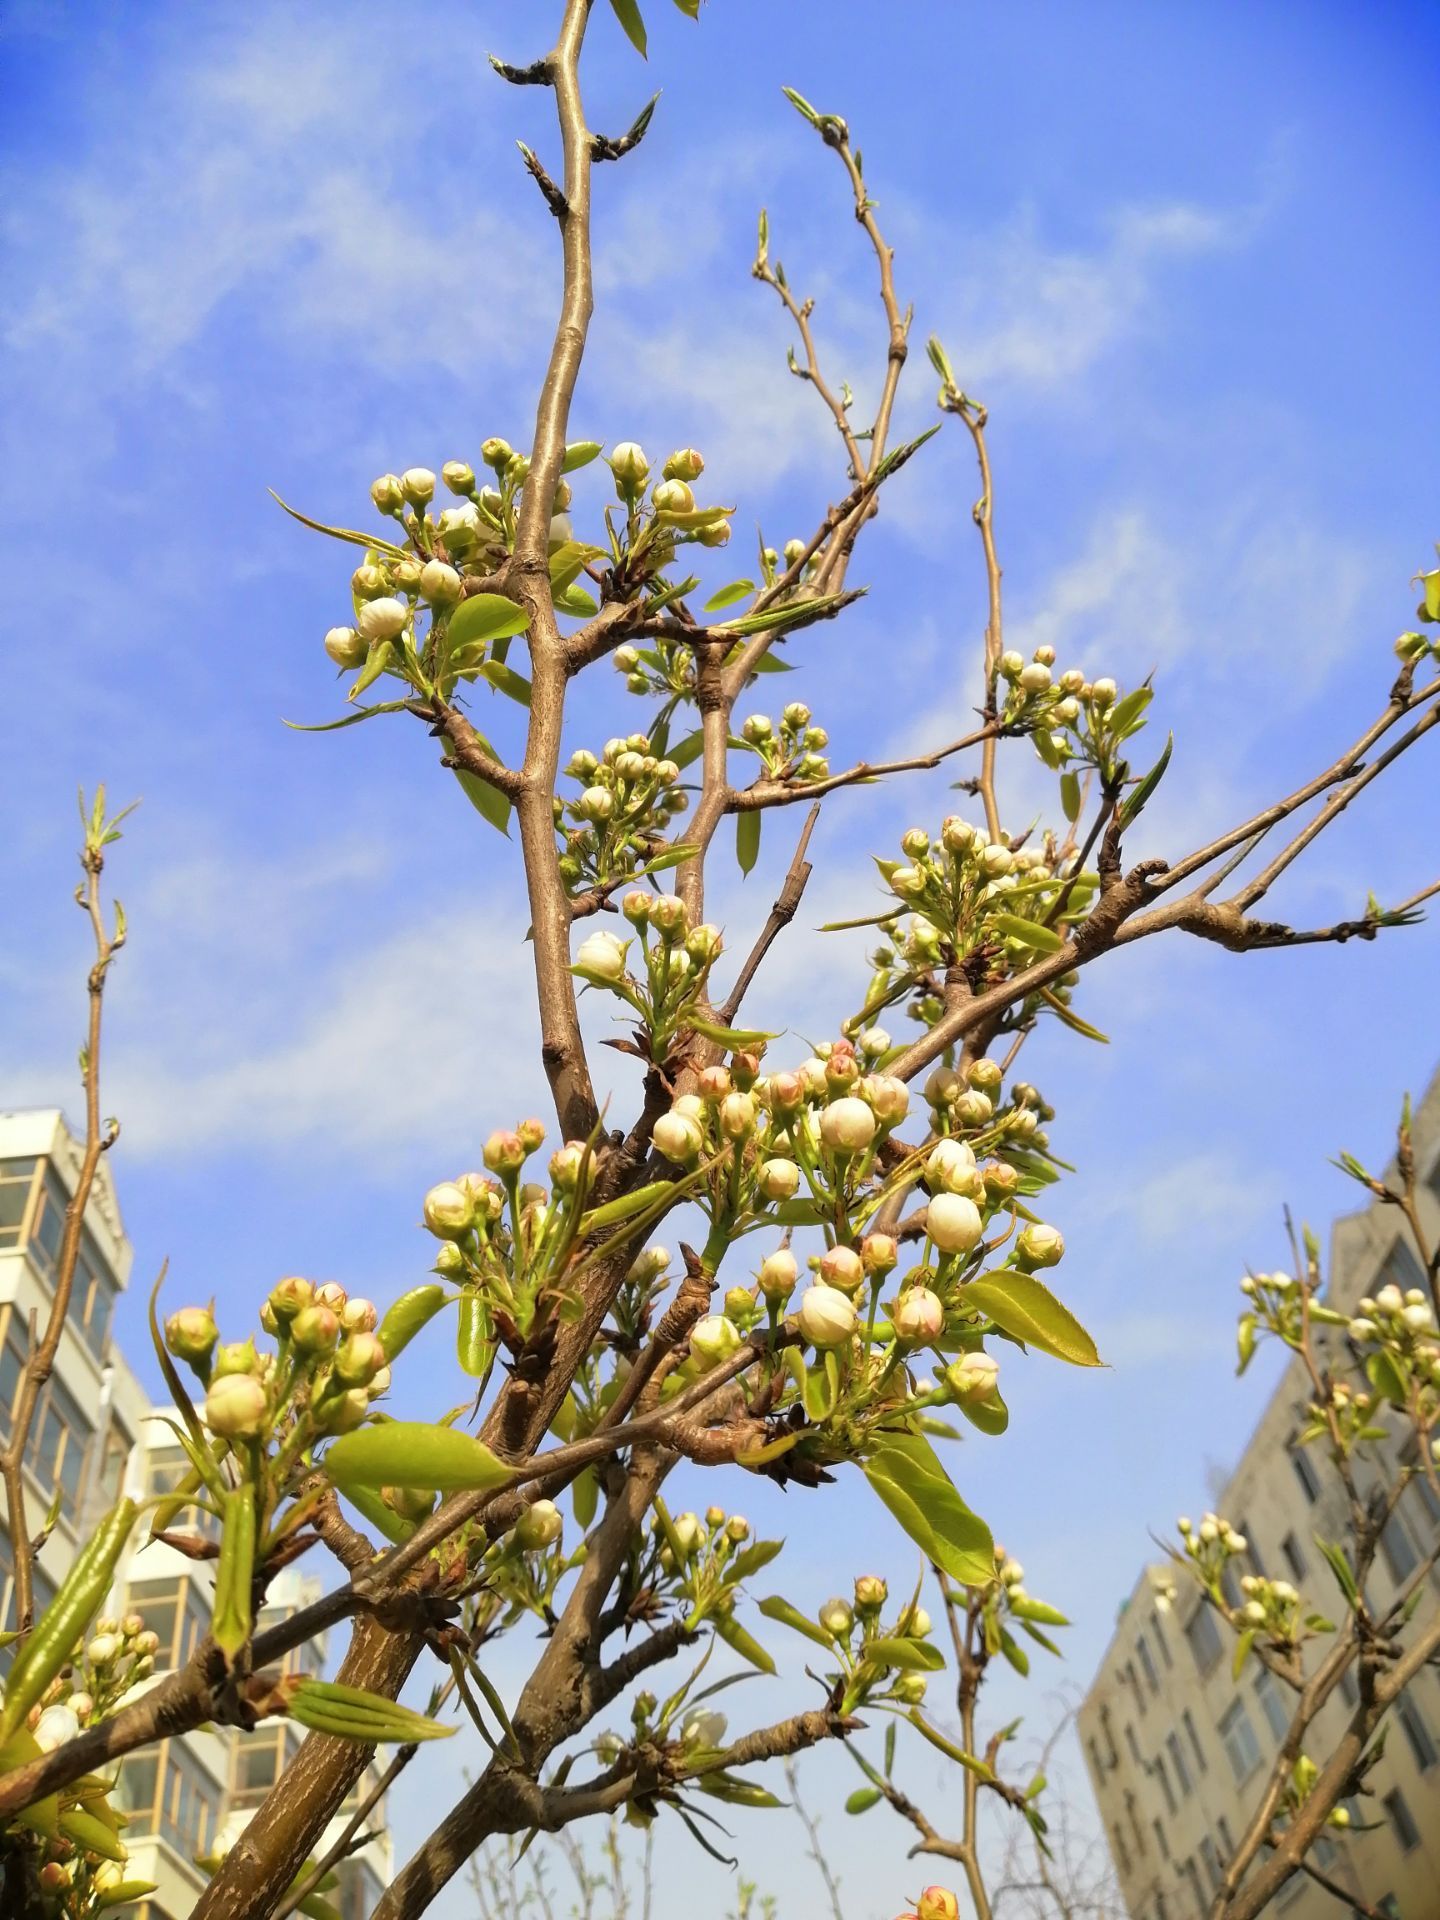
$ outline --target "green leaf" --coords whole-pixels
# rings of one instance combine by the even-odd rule
[[[766,1617],[788,1626],[833,1654],[835,1645],[832,1639],[821,1627],[786,1600],[779,1596],[771,1596],[759,1602],[759,1612]]]
[[[531,698],[531,683],[509,666],[492,659],[484,662],[479,669],[480,676],[496,689],[528,709]]]
[[[580,441],[567,444],[562,462],[562,472],[567,474],[584,467],[597,458],[602,449],[602,443],[590,441]]]
[[[1067,822],[1073,824],[1079,816],[1081,801],[1081,785],[1078,775],[1073,770],[1064,772],[1061,779],[1060,788],[1062,808]]]
[[[1055,929],[1010,913],[996,912],[988,915],[988,925],[1012,942],[1040,952],[1052,953],[1060,950],[1064,943],[1063,936]]]
[[[1007,1269],[970,1282],[962,1289],[962,1303],[979,1308],[1002,1330],[1052,1356],[1075,1365],[1091,1367],[1103,1365],[1092,1338],[1069,1311],[1037,1277]]]
[[[1381,1349],[1370,1354],[1365,1360],[1365,1370],[1370,1383],[1381,1396],[1392,1405],[1403,1408],[1408,1400],[1405,1380],[1393,1356],[1387,1350]]]
[[[743,1029],[725,1026],[689,1010],[683,1015],[684,1026],[726,1048],[748,1048],[778,1037],[776,1033],[763,1030]]]
[[[761,1672],[773,1675],[777,1670],[774,1659],[763,1646],[730,1616],[717,1616],[713,1623],[718,1637]]]
[[[737,602],[755,589],[755,582],[749,579],[739,579],[717,590],[704,604],[702,610],[707,613],[719,611]]]
[[[919,1544],[930,1560],[962,1585],[982,1585],[994,1577],[994,1543],[987,1525],[965,1505],[927,1440],[917,1435],[897,1435],[888,1439],[861,1465],[868,1482],[908,1535]]]
[[[636,0],[610,0],[611,6],[625,33],[642,57],[647,57],[647,40],[645,26]]]
[[[1012,1598],[1009,1603],[1009,1610],[1016,1619],[1041,1625],[1066,1626],[1072,1623],[1059,1610],[1048,1604],[1027,1596],[1023,1602],[1017,1602]]]
[[[926,1721],[917,1708],[912,1708],[907,1717],[920,1733],[942,1753],[974,1774],[983,1781],[992,1781],[995,1777],[993,1770],[986,1762],[963,1750],[940,1733]]]
[[[352,701],[378,679],[392,664],[396,656],[393,642],[385,640],[371,646],[365,663],[356,680],[347,693],[347,700]]]
[[[674,1183],[667,1181],[650,1182],[588,1212],[581,1219],[579,1230],[581,1236],[587,1236],[601,1228],[617,1224],[650,1207],[657,1201],[674,1192]]]
[[[592,595],[577,585],[573,584],[565,588],[554,590],[553,601],[557,611],[574,617],[587,618],[598,613],[598,604]]]
[[[379,537],[344,528],[327,525],[306,515],[288,504],[272,489],[267,489],[284,511],[305,526],[347,543],[357,545],[363,548],[375,548],[397,557],[403,556],[405,549]]]
[[[343,1489],[351,1484],[374,1488],[390,1485],[435,1492],[497,1488],[513,1481],[514,1473],[487,1447],[471,1435],[455,1429],[415,1421],[387,1421],[380,1425],[363,1427],[332,1441],[322,1463],[331,1480]]]
[[[700,758],[703,751],[703,734],[701,730],[696,730],[678,743],[667,756],[675,765],[684,768]]]
[[[1173,731],[1167,736],[1167,743],[1159,759],[1120,805],[1117,812],[1117,826],[1122,828],[1130,825],[1139,814],[1157,787],[1167,768],[1173,751],[1174,738]]]
[[[1246,1661],[1253,1647],[1256,1635],[1254,1629],[1247,1629],[1239,1635],[1232,1663],[1232,1679],[1238,1681]]]
[[[587,562],[606,557],[605,550],[585,542],[565,541],[549,555],[548,568],[552,588],[558,590],[568,587],[577,579]]]
[[[582,1533],[587,1532],[593,1521],[598,1508],[599,1478],[597,1470],[593,1467],[587,1467],[578,1474],[571,1487],[572,1503],[576,1522]]]
[[[292,730],[309,733],[320,733],[342,729],[358,724],[374,716],[404,710],[406,703],[403,699],[381,703],[361,709],[330,722],[311,725],[291,722],[282,718],[282,724]]]
[[[370,1743],[407,1743],[450,1737],[459,1730],[454,1726],[445,1726],[426,1715],[410,1710],[383,1696],[338,1683],[306,1678],[295,1689],[287,1705],[290,1717],[313,1730]]]
[[[1041,997],[1064,1025],[1088,1039],[1103,1044],[1109,1044],[1109,1037],[1100,1030],[1076,1014],[1049,987],[1041,989]]]
[[[855,1789],[844,1803],[844,1810],[847,1814],[856,1815],[862,1814],[877,1804],[884,1796],[879,1789],[871,1787]]]
[[[741,811],[737,814],[736,837],[737,860],[742,874],[747,875],[753,870],[758,858],[761,836],[762,818],[760,809],[755,808]]]
[[[880,1667],[919,1672],[932,1672],[944,1669],[944,1660],[938,1649],[921,1640],[897,1638],[877,1638],[864,1643],[864,1657]]]
[[[1108,726],[1117,738],[1125,738],[1135,730],[1138,722],[1153,698],[1153,689],[1146,685],[1132,691],[1116,703],[1107,717]]]
[[[676,843],[645,861],[631,877],[635,880],[677,867],[694,856],[698,849],[694,844]]]
[[[512,804],[510,798],[488,782],[465,769],[455,768],[454,772],[468,799],[485,820],[503,834],[508,835]]]
[[[1358,1585],[1345,1550],[1340,1545],[1325,1540],[1317,1535],[1314,1542],[1325,1559],[1352,1610],[1358,1608],[1360,1597]]]
[[[783,1549],[784,1542],[780,1540],[770,1541],[758,1541],[743,1550],[728,1563],[726,1577],[739,1582],[747,1579],[775,1559]]]
[[[1004,1433],[1009,1427],[1009,1409],[997,1391],[984,1402],[967,1401],[959,1403],[959,1411],[972,1425],[987,1436],[994,1437]]]
[[[730,1804],[762,1809],[779,1808],[785,1804],[769,1790],[759,1785],[722,1772],[715,1772],[694,1776],[694,1785],[702,1792]]]
[[[446,632],[451,650],[474,647],[523,634],[527,629],[529,617],[526,609],[504,595],[486,592],[474,594],[462,600],[451,615]]]
[[[1030,1669],[1029,1657],[1008,1631],[1002,1629],[1000,1640],[1000,1651],[1012,1668],[1023,1677],[1028,1676]]]

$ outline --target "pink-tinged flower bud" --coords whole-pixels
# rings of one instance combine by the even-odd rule
[[[441,1182],[426,1192],[422,1208],[424,1222],[428,1230],[438,1238],[458,1240],[474,1225],[475,1212],[471,1197],[456,1182]]]
[[[278,1321],[285,1325],[314,1302],[315,1290],[310,1281],[299,1276],[290,1276],[280,1280],[270,1292],[269,1299]]]
[[[690,1353],[707,1371],[731,1358],[740,1347],[742,1338],[734,1323],[722,1315],[708,1315],[697,1323],[690,1336]]]
[[[133,1612],[125,1615],[120,1624],[120,1631],[127,1637],[133,1639],[145,1632],[145,1624],[143,1615]]]
[[[802,1296],[798,1316],[802,1336],[818,1349],[827,1349],[844,1345],[854,1336],[858,1319],[856,1308],[848,1296],[831,1286],[820,1284],[810,1286]]]
[[[637,497],[646,484],[650,470],[649,463],[642,448],[636,443],[626,441],[616,445],[607,461],[615,480],[617,492],[622,499],[631,500]]]
[[[854,1614],[850,1604],[837,1596],[826,1601],[819,1610],[818,1619],[822,1628],[836,1640],[847,1640],[854,1626]]]
[[[120,1639],[112,1632],[96,1633],[86,1647],[86,1655],[92,1667],[103,1667],[115,1659],[120,1650]]]
[[[992,1117],[993,1105],[988,1096],[981,1092],[971,1089],[960,1094],[954,1103],[953,1110],[955,1121],[962,1127],[977,1129],[984,1126]]]
[[[794,1162],[778,1158],[763,1161],[757,1173],[757,1188],[764,1198],[773,1202],[780,1202],[792,1198],[798,1190],[800,1182],[800,1170]]]
[[[788,1070],[782,1070],[769,1076],[767,1082],[767,1098],[771,1111],[782,1117],[797,1111],[803,1102],[805,1094],[805,1083],[801,1074]]]
[[[1057,1264],[1064,1255],[1064,1240],[1058,1229],[1043,1223],[1032,1223],[1024,1228],[1017,1238],[1016,1253],[1023,1265],[1034,1268],[1045,1268]]]
[[[725,1097],[721,1103],[718,1116],[720,1129],[724,1137],[732,1141],[737,1141],[747,1138],[754,1130],[757,1117],[756,1105],[750,1094],[734,1092]]]
[[[70,1886],[70,1873],[66,1865],[59,1861],[49,1860],[39,1867],[37,1878],[39,1886],[44,1893],[57,1893]]]
[[[986,1164],[982,1171],[983,1183],[987,1193],[999,1197],[1009,1196],[1017,1192],[1020,1182],[1019,1170],[1006,1162],[992,1161]]]
[[[677,480],[661,480],[652,490],[652,502],[656,512],[689,513],[695,510],[695,497],[688,483]]]
[[[888,1585],[882,1577],[870,1575],[861,1575],[854,1582],[855,1609],[862,1614],[875,1614],[883,1607],[888,1596]]]
[[[909,1107],[909,1093],[905,1083],[891,1075],[871,1074],[860,1081],[857,1090],[870,1106],[881,1124],[888,1129],[898,1126],[906,1117]]]
[[[866,1236],[861,1244],[860,1253],[865,1273],[872,1277],[882,1277],[892,1271],[898,1262],[898,1245],[891,1235],[876,1232]]]
[[[1090,692],[1092,702],[1097,709],[1106,709],[1115,701],[1118,689],[1114,680],[1107,677],[1097,679],[1091,683]]]
[[[333,1352],[339,1340],[341,1329],[341,1320],[330,1308],[314,1305],[303,1310],[295,1319],[291,1327],[291,1338],[299,1353],[315,1356],[327,1355]]]
[[[820,1134],[825,1145],[833,1154],[849,1156],[861,1152],[871,1144],[877,1130],[876,1116],[864,1101],[853,1096],[839,1099],[824,1109],[820,1117]]]
[[[705,463],[702,454],[692,446],[674,451],[664,464],[662,471],[665,479],[693,483],[704,471]]]
[[[353,626],[337,626],[328,630],[324,638],[325,651],[332,661],[342,669],[354,669],[362,665],[368,653],[368,643]]]
[[[421,467],[411,467],[400,476],[401,486],[407,501],[418,507],[424,505],[434,497],[436,482],[434,471]]]
[[[932,1196],[926,1211],[928,1234],[934,1245],[942,1252],[950,1254],[968,1252],[978,1244],[983,1235],[983,1225],[979,1211],[974,1202],[960,1195],[946,1192]]]
[[[537,1118],[531,1117],[521,1121],[516,1128],[516,1132],[527,1155],[536,1152],[545,1140],[546,1132],[544,1123]]]
[[[982,1403],[990,1399],[997,1389],[999,1368],[996,1360],[986,1352],[978,1351],[964,1353],[949,1365],[945,1372],[946,1383],[955,1400],[962,1403]]]
[[[625,959],[628,943],[605,931],[597,931],[590,934],[581,944],[575,956],[575,968],[592,980],[609,983],[621,980],[625,971]]]
[[[340,1315],[341,1324],[348,1331],[374,1332],[379,1318],[375,1304],[362,1297],[351,1297],[347,1301]]]
[[[517,1544],[525,1551],[543,1550],[559,1541],[563,1531],[563,1517],[554,1502],[547,1499],[539,1499],[526,1506],[515,1524],[514,1534]]]
[[[346,1289],[337,1282],[326,1282],[315,1290],[315,1304],[326,1306],[338,1314],[342,1312],[347,1302],[348,1297]]]
[[[515,1174],[523,1167],[526,1157],[525,1149],[517,1133],[511,1130],[497,1130],[490,1135],[484,1144],[483,1157],[485,1166],[492,1172],[502,1174]]]
[[[334,1375],[345,1387],[363,1387],[371,1383],[386,1361],[383,1348],[374,1334],[358,1332],[347,1336],[337,1351],[334,1363]]]
[[[804,1062],[798,1070],[798,1075],[805,1095],[823,1098],[828,1093],[828,1085],[826,1075],[826,1060],[818,1057],[812,1057]]]
[[[863,1283],[864,1269],[860,1255],[851,1247],[837,1246],[826,1251],[818,1263],[818,1277],[823,1284],[853,1295]]]
[[[926,1161],[926,1178],[931,1187],[947,1191],[969,1191],[976,1166],[974,1153],[966,1143],[957,1139],[946,1137],[937,1142]]]
[[[759,1269],[758,1281],[761,1291],[768,1302],[782,1305],[789,1297],[797,1283],[799,1270],[797,1259],[788,1248],[780,1248],[765,1258]]]
[[[365,1389],[358,1388],[347,1391],[335,1402],[326,1409],[325,1422],[327,1431],[333,1434],[342,1434],[355,1430],[365,1421],[369,1410],[369,1396]]]
[[[848,1043],[843,1048],[837,1047],[833,1049],[825,1063],[825,1078],[826,1088],[830,1095],[842,1094],[853,1088],[858,1090],[857,1083],[862,1079],[860,1065]]]
[[[204,1411],[205,1424],[216,1434],[226,1438],[252,1438],[258,1436],[266,1425],[268,1409],[265,1389],[259,1381],[247,1373],[223,1374],[212,1381],[207,1392]]]
[[[673,1110],[656,1120],[652,1136],[654,1145],[662,1155],[676,1165],[687,1166],[698,1158],[704,1146],[704,1138],[700,1127],[694,1119]]]
[[[917,1920],[959,1920],[959,1903],[954,1892],[945,1888],[931,1885],[923,1890],[917,1903]]]
[[[213,1315],[208,1309],[191,1307],[178,1310],[168,1318],[165,1324],[165,1341],[170,1353],[187,1361],[203,1363],[208,1359],[216,1344],[218,1332]]]
[[[433,558],[422,567],[419,579],[419,590],[425,600],[435,606],[451,606],[462,597],[463,582],[458,570],[446,563]]]
[[[893,1314],[893,1325],[897,1337],[904,1341],[927,1342],[938,1338],[944,1327],[944,1308],[938,1296],[927,1287],[917,1286],[908,1289],[900,1295]]]
[[[698,1097],[703,1101],[717,1103],[725,1098],[732,1090],[732,1079],[729,1071],[724,1065],[715,1065],[703,1069],[697,1077],[696,1089]]]
[[[550,1178],[557,1193],[572,1193],[578,1184],[586,1152],[585,1143],[572,1140],[556,1151],[549,1161]]]
[[[256,1375],[259,1370],[259,1356],[252,1337],[244,1341],[222,1344],[215,1350],[213,1367],[216,1376],[241,1375]]]
[[[683,937],[688,925],[687,911],[679,896],[664,894],[656,897],[651,910],[651,923],[667,942]]]
[[[357,629],[368,645],[393,640],[405,629],[410,617],[408,606],[402,600],[388,596],[372,600],[361,607],[356,618]]]

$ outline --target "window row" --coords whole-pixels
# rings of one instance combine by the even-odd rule
[[[53,1281],[62,1243],[68,1197],[45,1159],[0,1162],[0,1249],[24,1247],[47,1281]],[[97,1359],[103,1357],[119,1285],[87,1229],[82,1234],[72,1284],[68,1324],[78,1332]]]
[[[169,1738],[154,1748],[131,1753],[122,1763],[119,1781],[120,1800],[131,1819],[132,1834],[158,1835],[188,1861],[211,1850],[223,1819],[223,1792],[178,1740]]]

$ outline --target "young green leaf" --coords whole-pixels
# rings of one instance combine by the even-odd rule
[[[611,6],[625,33],[642,57],[648,57],[646,31],[640,9],[635,0],[610,0]]]
[[[529,617],[524,607],[502,595],[493,593],[477,593],[462,600],[451,615],[446,632],[451,651],[485,644],[522,634],[526,631]]]
[[[965,1305],[977,1307],[1005,1332],[1054,1357],[1079,1366],[1093,1367],[1103,1365],[1093,1340],[1077,1320],[1037,1277],[1005,1268],[967,1284],[961,1293]]]
[[[509,797],[488,782],[465,769],[455,768],[456,776],[468,799],[485,820],[503,834],[508,835],[512,804]]]
[[[737,602],[755,589],[755,583],[749,579],[739,579],[717,590],[704,604],[702,610],[707,613],[719,611]]]
[[[758,859],[761,836],[762,817],[760,809],[754,808],[737,813],[736,846],[737,860],[742,874],[747,875],[752,871]]]
[[[928,1442],[918,1435],[892,1435],[862,1465],[866,1479],[909,1536],[919,1544],[929,1559],[962,1585],[980,1585],[994,1577],[994,1543],[987,1525],[965,1505]]]

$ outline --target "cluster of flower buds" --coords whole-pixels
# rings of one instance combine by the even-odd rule
[[[780,577],[797,567],[802,568],[793,588],[787,589],[787,593],[796,590],[819,565],[822,556],[819,549],[807,556],[807,541],[792,537],[779,552],[772,547],[763,547],[760,556],[764,583],[767,588],[773,587]]]
[[[797,700],[786,705],[782,711],[778,728],[769,716],[757,713],[747,717],[742,724],[739,739],[744,748],[757,756],[767,779],[802,783],[824,779],[829,774],[829,762],[823,755],[829,739],[826,729],[812,724],[811,708]]]
[[[1344,1327],[1350,1316],[1322,1304],[1319,1298],[1319,1271],[1312,1259],[1303,1277],[1282,1270],[1244,1275],[1238,1286],[1250,1305],[1238,1322],[1239,1369],[1243,1373],[1262,1334],[1272,1334],[1296,1351],[1304,1344],[1307,1326]]]
[[[639,696],[657,696],[663,699],[693,697],[696,684],[696,661],[690,644],[666,632],[644,648],[625,643],[617,647],[612,656],[613,665],[625,678],[627,692]]]
[[[1417,575],[1412,583],[1421,585],[1422,595],[1416,609],[1416,618],[1424,625],[1433,627],[1440,622],[1440,568],[1432,568]],[[1395,653],[1405,665],[1416,667],[1428,654],[1440,662],[1440,636],[1429,638],[1415,631],[1401,633],[1395,644]]]
[[[1382,1341],[1392,1343],[1423,1358],[1432,1374],[1440,1365],[1440,1350],[1434,1347],[1436,1324],[1434,1312],[1426,1293],[1417,1287],[1403,1291],[1393,1283],[1385,1285],[1373,1298],[1367,1296],[1360,1301],[1358,1315],[1349,1322],[1349,1336],[1360,1345]]]
[[[1221,1517],[1208,1511],[1197,1528],[1186,1515],[1177,1519],[1177,1530],[1181,1537],[1183,1549],[1202,1585],[1218,1599],[1221,1595],[1221,1582],[1231,1559],[1246,1552],[1248,1547],[1247,1539]]]
[[[158,1890],[156,1883],[139,1879],[128,1869],[129,1853],[117,1831],[110,1834],[107,1846],[120,1858],[109,1858],[94,1849],[82,1849],[62,1833],[41,1843],[35,1880],[39,1894],[36,1920],[92,1920],[92,1916],[141,1902]],[[97,1804],[92,1796],[82,1808],[92,1818]],[[118,1826],[120,1816],[103,1801],[108,1818]]]
[[[868,1700],[890,1700],[914,1711],[926,1697],[927,1673],[943,1669],[943,1654],[929,1643],[932,1627],[930,1616],[914,1596],[901,1604],[889,1624],[882,1619],[889,1599],[888,1582],[879,1575],[866,1573],[854,1579],[851,1599],[837,1596],[826,1600],[811,1617],[785,1600],[773,1597],[762,1603],[761,1612],[812,1640],[831,1649],[841,1668],[833,1683],[843,1696],[843,1711],[850,1711]]]
[[[635,932],[629,940],[600,929],[587,935],[576,951],[572,972],[589,984],[615,994],[633,1008],[650,1040],[652,1057],[662,1060],[686,1010],[703,994],[712,967],[724,947],[720,929],[709,923],[692,924],[684,902],[676,895],[654,894],[638,889],[623,896],[622,914]],[[631,967],[628,953],[638,939],[641,964]],[[670,1159],[677,1159],[657,1137],[657,1143]]]
[[[658,1566],[669,1584],[672,1597],[687,1608],[686,1625],[691,1632],[709,1619],[723,1639],[744,1654],[754,1646],[733,1618],[743,1581],[780,1553],[780,1541],[753,1542],[749,1519],[718,1506],[710,1506],[702,1517],[690,1511],[672,1517],[662,1501],[657,1501],[651,1525]]]
[[[1056,655],[1054,647],[1043,645],[1035,650],[1029,661],[1013,648],[1002,654],[998,670],[1008,689],[1001,718],[1011,722],[1025,721],[1035,725],[1061,729],[1072,726],[1080,719],[1082,703],[1102,711],[1116,700],[1115,682],[1102,679],[1092,684],[1078,668],[1055,673]],[[1066,743],[1062,732],[1059,743],[1063,752]]]
[[[340,1433],[360,1425],[373,1401],[390,1388],[390,1369],[375,1330],[379,1319],[374,1305],[331,1281],[318,1285],[296,1275],[278,1282],[261,1308],[261,1325],[278,1341],[275,1352],[258,1352],[253,1339],[221,1344],[213,1314],[208,1308],[185,1308],[168,1317],[164,1342],[172,1355],[185,1361],[206,1389],[202,1418],[216,1436],[233,1442],[262,1440],[293,1419],[305,1418],[316,1433]]]
[[[151,1675],[160,1651],[160,1637],[146,1626],[143,1616],[133,1611],[120,1618],[105,1615],[96,1620],[77,1668],[70,1671],[68,1704],[84,1726],[106,1715],[132,1687]]]
[[[652,571],[666,563],[678,544],[690,542],[707,547],[723,547],[730,538],[729,508],[699,506],[693,488],[706,466],[702,455],[694,448],[677,449],[665,462],[659,478],[652,480],[652,468],[644,450],[636,442],[617,443],[608,458],[617,496],[627,511],[627,540],[616,557],[633,570],[643,556]],[[648,510],[643,501],[648,484],[650,491]]]
[[[649,737],[639,733],[609,740],[599,757],[585,749],[574,753],[565,771],[580,784],[581,792],[572,800],[553,799],[555,824],[562,840],[559,869],[571,893],[584,885],[630,876],[661,850],[666,823],[686,810],[689,798],[677,786],[681,771],[674,761],[653,754]]]
[[[1242,1577],[1239,1584],[1244,1600],[1240,1608],[1237,1624],[1264,1636],[1278,1646],[1293,1646],[1299,1635],[1300,1594],[1290,1582],[1252,1574]]]

